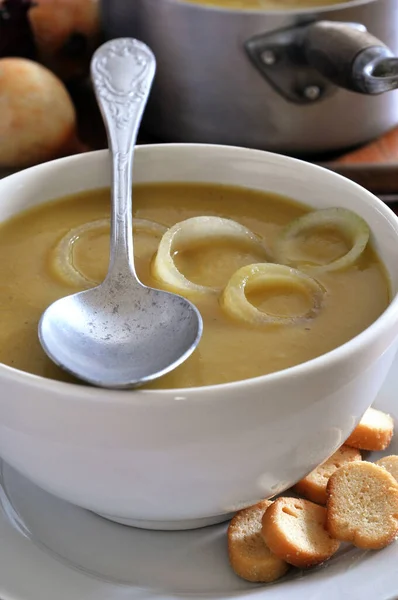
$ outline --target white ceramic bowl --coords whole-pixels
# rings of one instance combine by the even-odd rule
[[[109,391],[47,380],[0,365],[0,455],[15,468],[46,490],[66,500],[118,521],[142,527],[172,529],[195,527],[223,520],[236,509],[284,490],[329,456],[345,439],[374,399],[384,380],[396,351],[398,331],[398,266],[398,218],[375,197],[357,185],[327,170],[289,158],[269,153],[228,147],[189,145],[140,146],[136,153],[134,175],[137,182],[187,181],[216,182],[278,192],[319,208],[339,205],[354,210],[370,224],[374,243],[388,271],[395,298],[382,316],[364,332],[336,350],[306,363],[281,372],[241,382],[203,388],[157,391]],[[0,221],[25,208],[64,195],[108,185],[110,181],[110,165],[107,152],[102,151],[59,160],[26,170],[0,181]]]

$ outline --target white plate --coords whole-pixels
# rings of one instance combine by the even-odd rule
[[[194,600],[225,600],[229,599],[252,600],[392,600],[398,599],[398,541],[378,552],[362,551],[349,546],[344,547],[325,565],[306,572],[295,571],[275,584],[264,586],[250,584],[235,577],[228,564],[226,545],[226,524],[187,532],[157,532],[132,529],[106,521],[95,515],[61,501],[46,493],[4,464],[1,470],[2,485],[0,491],[0,600],[167,600],[187,598]],[[398,385],[398,357],[374,406],[393,414],[398,428],[398,404],[396,400]],[[387,453],[398,453],[398,433]]]

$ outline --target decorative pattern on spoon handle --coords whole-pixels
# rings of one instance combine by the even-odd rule
[[[109,274],[118,262],[119,272],[124,264],[130,271],[134,271],[132,236],[132,198],[131,194],[133,153],[140,124],[156,69],[155,57],[149,48],[143,43],[131,38],[121,38],[105,43],[94,54],[91,65],[91,74],[97,99],[107,131],[109,143],[113,156],[113,176],[111,234],[111,260]]]
[[[152,53],[146,45],[136,40],[128,38],[120,38],[112,41],[101,47],[94,57],[91,68],[91,74],[96,87],[97,99],[109,113],[118,129],[125,129],[129,126],[138,102],[145,100],[151,86],[154,72],[154,62]],[[152,77],[149,72],[153,68]]]

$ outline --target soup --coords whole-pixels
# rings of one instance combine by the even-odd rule
[[[227,9],[234,9],[269,10],[289,10],[326,6],[330,5],[343,4],[345,0],[185,0],[185,1],[192,3]]]
[[[143,184],[134,187],[135,259],[137,272],[142,282],[151,286],[181,292],[180,285],[188,287],[185,294],[197,305],[203,317],[204,331],[198,348],[185,363],[149,387],[177,388],[217,384],[255,377],[296,365],[334,349],[362,331],[382,313],[390,301],[388,280],[382,265],[371,246],[359,238],[352,249],[349,230],[357,226],[349,221],[347,231],[333,225],[334,217],[325,220],[326,211],[310,212],[308,208],[276,195],[244,189],[210,184]],[[87,192],[46,203],[19,214],[0,226],[0,301],[2,308],[0,327],[0,362],[30,373],[65,381],[73,380],[49,360],[41,348],[37,334],[38,321],[45,308],[56,299],[100,282],[106,274],[109,248],[109,189]],[[319,213],[318,227],[310,229],[299,225]],[[272,264],[278,262],[291,264],[292,255],[301,268]],[[351,256],[351,263],[335,269],[324,266],[337,265]],[[356,247],[358,256],[352,256]]]

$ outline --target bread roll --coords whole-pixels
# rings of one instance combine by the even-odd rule
[[[77,144],[76,131],[76,117],[75,110],[69,95],[62,82],[46,68],[30,60],[18,58],[2,58],[0,64],[0,167],[11,168],[28,166],[76,151]]]

